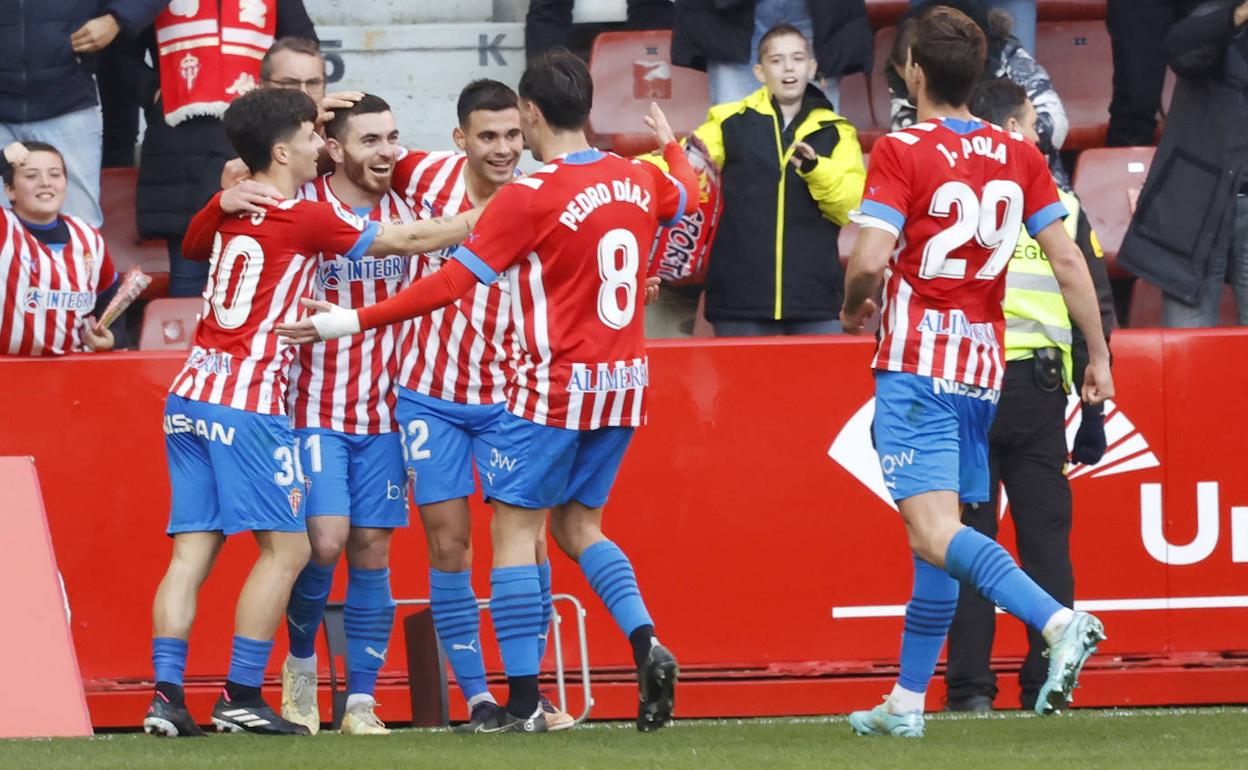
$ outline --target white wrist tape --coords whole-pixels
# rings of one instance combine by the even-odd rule
[[[361,331],[358,313],[354,310],[347,309],[334,305],[329,311],[315,313],[309,317],[322,340],[327,340],[357,334]]]

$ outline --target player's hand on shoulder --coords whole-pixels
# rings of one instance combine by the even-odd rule
[[[29,156],[29,152],[26,146],[20,142],[13,142],[4,147],[3,152],[5,158],[11,166],[16,167],[24,165]]]
[[[223,190],[229,189],[239,183],[250,178],[250,171],[241,158],[235,158],[226,162],[222,171],[220,183]]]
[[[1089,363],[1085,371],[1082,393],[1082,399],[1085,403],[1096,405],[1114,397],[1115,393],[1115,388],[1108,361],[1095,361]]]
[[[220,201],[221,208],[226,214],[243,213],[259,214],[264,212],[266,206],[276,206],[282,198],[281,193],[270,185],[248,179],[238,183],[223,192]]]
[[[115,346],[115,340],[113,334],[108,328],[99,326],[97,321],[94,317],[88,316],[82,334],[83,340],[91,351],[98,352],[110,350]]]
[[[643,117],[644,122],[657,138],[660,148],[664,147],[669,143],[677,140],[663,111],[656,102],[651,101],[649,114]]]
[[[363,92],[349,91],[326,94],[321,100],[319,106],[319,113],[316,126],[319,128],[333,119],[336,110],[349,109],[364,97]]]

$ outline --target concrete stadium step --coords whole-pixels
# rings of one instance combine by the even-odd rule
[[[323,40],[324,34],[319,30],[323,26],[379,26],[434,23],[454,23],[487,22],[494,19],[495,0],[418,0],[372,0],[366,3],[355,0],[305,0],[305,5],[318,30],[318,34]]]
[[[456,122],[456,103],[460,89],[474,78],[494,78],[515,87],[524,69],[524,32],[522,23],[479,22],[448,24],[388,24],[317,27],[329,66],[330,91],[358,90],[376,94],[390,102],[398,119],[402,144],[421,149],[453,149],[450,134]]]

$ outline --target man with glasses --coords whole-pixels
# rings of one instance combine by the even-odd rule
[[[301,90],[319,104],[326,95],[326,73],[325,62],[318,44],[312,40],[295,37],[286,37],[278,40],[270,47],[261,62],[260,77],[262,87]]]

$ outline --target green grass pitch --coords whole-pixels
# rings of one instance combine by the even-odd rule
[[[1079,768],[1248,768],[1248,708],[1129,711],[1081,711],[1043,719],[1013,712],[989,717],[939,716],[929,719],[926,739],[916,740],[853,737],[844,718],[752,720],[688,720],[646,736],[623,723],[595,723],[566,732],[541,736],[458,736],[439,731],[398,730],[390,737],[358,737],[324,733],[312,738],[265,738],[241,735],[214,735],[202,740],[169,740],[128,733],[104,735],[89,739],[21,740],[0,741],[0,768],[144,769],[237,768],[316,770],[323,768],[504,768],[547,770],[566,768],[882,768],[905,770],[1028,768],[1072,769]]]

